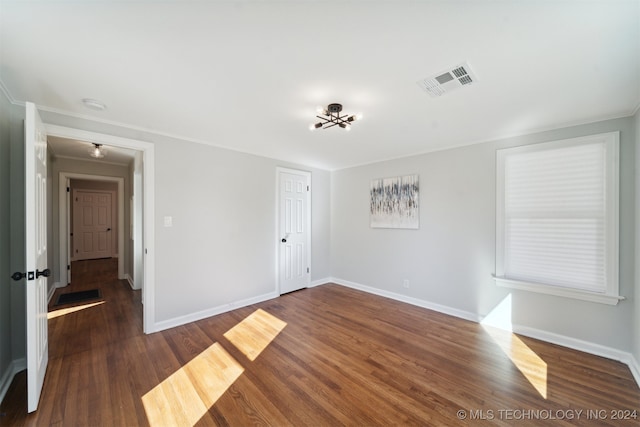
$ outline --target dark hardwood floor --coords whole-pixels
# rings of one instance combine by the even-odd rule
[[[141,294],[117,279],[115,260],[100,260],[73,264],[73,284],[56,292],[100,288],[103,299],[74,307],[76,311],[50,307],[50,361],[39,408],[34,414],[26,415],[26,375],[17,375],[0,408],[0,425],[66,426],[205,425],[237,426],[260,425],[292,426],[457,425],[640,425],[640,391],[626,365],[551,344],[490,329],[471,322],[336,285],[326,285],[288,294],[279,298],[151,335],[142,334]]]

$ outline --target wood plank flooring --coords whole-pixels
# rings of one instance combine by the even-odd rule
[[[142,309],[139,291],[132,291],[126,282],[117,280],[115,259],[74,263],[72,285],[56,292],[100,288],[104,300],[64,315],[59,306],[50,308],[50,356],[49,366],[38,412],[26,415],[26,376],[22,372],[15,379],[0,408],[0,425],[57,426],[213,425],[228,426],[269,425],[281,426],[476,425],[640,425],[640,391],[625,364],[527,338],[488,329],[474,323],[336,285],[320,286],[151,335],[142,334]]]

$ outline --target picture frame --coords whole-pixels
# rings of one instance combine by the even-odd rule
[[[415,229],[419,229],[419,174],[408,175],[376,179],[372,180],[370,186],[370,228]]]

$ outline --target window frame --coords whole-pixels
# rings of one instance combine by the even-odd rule
[[[552,141],[496,150],[496,271],[493,277],[498,286],[606,304],[615,305],[625,297],[619,295],[619,172],[620,165],[619,154],[620,131],[606,133]],[[605,247],[606,281],[601,292],[580,289],[539,283],[505,276],[506,245],[505,198],[505,163],[508,156],[515,154],[530,153],[561,148],[571,147],[585,144],[603,144],[605,156]]]

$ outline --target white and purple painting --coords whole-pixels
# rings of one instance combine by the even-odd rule
[[[372,180],[370,188],[370,226],[373,228],[392,228],[415,229],[419,229],[419,175],[410,175]]]

